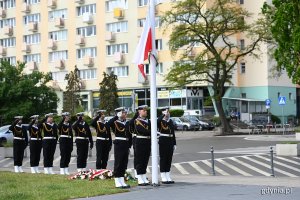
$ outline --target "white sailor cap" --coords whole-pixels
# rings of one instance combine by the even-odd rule
[[[15,116],[14,119],[22,119],[24,117],[22,116]]]
[[[124,107],[118,107],[120,108],[116,108],[115,111],[116,112],[122,112],[120,111],[124,112],[127,112],[126,108]]]
[[[29,118],[32,119],[34,119],[39,117],[39,115],[33,115]]]
[[[98,110],[96,113],[98,114],[103,113],[107,112],[105,111],[107,110]]]
[[[148,105],[140,105],[142,106],[138,106],[137,110],[144,110],[149,108]]]
[[[54,113],[49,113],[44,116],[46,117],[53,117]]]
[[[66,112],[62,113],[63,118],[65,116],[70,116],[70,113],[69,112]]]
[[[166,107],[162,107],[161,110],[161,111],[165,111],[170,109],[167,105]]]
[[[82,112],[80,112],[75,115],[77,116],[84,116],[84,113]]]

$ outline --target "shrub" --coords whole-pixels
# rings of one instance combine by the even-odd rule
[[[280,124],[281,122],[280,118],[278,116],[272,115],[271,116],[271,120],[273,123]]]
[[[170,110],[170,113],[171,117],[182,117],[184,113],[184,110],[180,109],[172,109],[174,110]]]

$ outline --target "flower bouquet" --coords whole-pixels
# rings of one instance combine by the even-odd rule
[[[103,169],[99,170],[98,170],[89,169],[85,171],[81,171],[69,177],[70,180],[80,179],[82,180],[87,179],[91,181],[95,179],[99,179],[102,180],[107,179],[111,179],[113,177],[113,173],[112,170]]]

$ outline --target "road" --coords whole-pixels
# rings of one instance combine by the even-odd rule
[[[171,170],[174,175],[212,175],[211,160],[211,146],[214,146],[215,168],[215,173],[219,176],[246,176],[250,177],[263,176],[271,176],[270,147],[275,145],[279,140],[277,136],[272,137],[261,135],[227,136],[213,136],[215,132],[205,131],[199,131],[195,132],[177,132],[177,149],[174,154],[172,168]],[[275,176],[280,177],[300,177],[300,157],[288,157],[276,156],[276,151],[274,155]],[[6,158],[0,157],[0,170],[13,170],[13,160],[10,158]],[[59,146],[57,146],[54,162],[54,170],[57,174],[59,171],[59,163],[60,159],[59,152]],[[95,147],[92,151],[92,156],[88,158],[88,164],[87,168],[95,168]],[[76,172],[76,151],[72,151],[74,156],[71,159],[70,168],[70,172]],[[24,158],[23,167],[26,172],[30,172],[29,157]],[[108,166],[109,169],[113,169],[114,157],[113,150],[111,150]],[[133,156],[130,155],[128,166],[128,170],[132,170],[133,164]],[[151,159],[150,159],[147,171],[149,174],[151,171]],[[43,164],[41,159],[40,165],[40,169],[42,169]],[[282,139],[289,139],[287,136]]]

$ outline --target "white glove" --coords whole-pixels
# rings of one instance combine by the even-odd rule
[[[173,147],[174,152],[177,148],[177,146],[175,144]]]
[[[161,113],[164,115],[166,115],[168,111],[167,112],[166,110]]]
[[[117,118],[118,116],[120,118],[122,114],[122,112],[118,112],[117,114]]]

